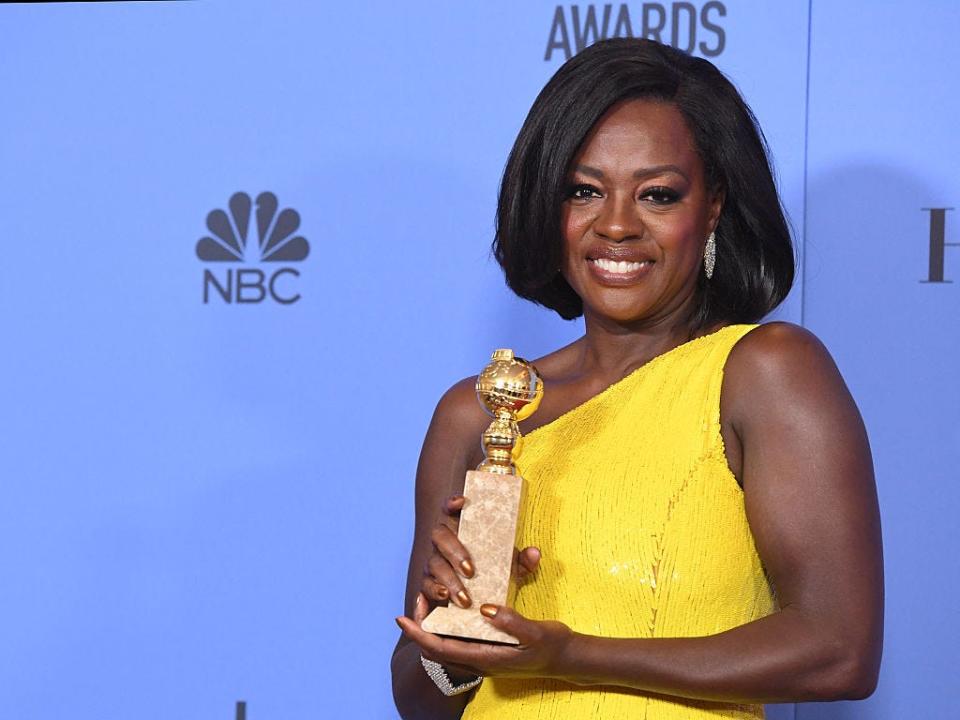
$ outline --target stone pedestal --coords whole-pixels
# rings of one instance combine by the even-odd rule
[[[486,602],[505,606],[510,599],[512,573],[517,527],[523,492],[523,479],[518,475],[508,475],[476,471],[467,471],[463,495],[467,498],[460,516],[458,537],[471,556],[475,571],[474,578],[461,579],[472,601],[471,607],[466,609],[458,607],[451,601],[448,606],[435,608],[423,622],[423,629],[436,634],[517,645],[519,641],[512,636],[496,629],[480,614],[479,607]]]

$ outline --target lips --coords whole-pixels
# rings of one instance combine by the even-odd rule
[[[644,266],[652,264],[651,260],[638,261],[626,261],[624,260],[616,261],[604,258],[588,260],[605,272],[609,273],[625,275],[630,273],[634,273],[642,269]]]
[[[644,276],[656,262],[652,258],[644,256],[637,248],[623,247],[599,247],[590,251],[586,260],[594,276],[606,283],[621,284],[634,282]]]

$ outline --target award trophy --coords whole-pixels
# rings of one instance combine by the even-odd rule
[[[435,608],[422,623],[423,629],[435,634],[518,645],[516,638],[491,626],[480,614],[479,607],[486,602],[506,606],[511,594],[511,580],[517,528],[523,492],[523,479],[518,475],[513,462],[521,451],[522,439],[516,423],[531,415],[538,407],[543,394],[542,381],[534,365],[514,356],[510,349],[499,349],[493,353],[491,361],[478,376],[476,387],[478,397],[484,408],[494,419],[482,436],[485,459],[476,470],[467,471],[463,492],[465,503],[460,515],[458,537],[471,556],[475,570],[474,577],[461,580],[472,600],[472,607],[464,609],[452,604]]]

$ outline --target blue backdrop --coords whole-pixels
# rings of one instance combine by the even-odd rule
[[[770,717],[891,720],[951,716],[958,627],[952,559],[960,461],[960,249],[960,202],[956,30],[960,8],[952,3],[749,1],[602,4],[542,2],[424,3],[201,0],[194,2],[0,5],[0,232],[9,251],[0,283],[3,330],[0,535],[0,708],[16,718],[233,718],[236,701],[246,701],[248,720],[324,717],[394,718],[388,672],[411,535],[413,474],[421,440],[437,397],[455,380],[478,371],[492,347],[509,346],[534,357],[577,336],[581,327],[512,298],[488,254],[496,189],[507,153],[534,95],[567,56],[604,33],[648,34],[711,58],[738,83],[766,130],[803,261],[795,291],[776,316],[808,325],[832,350],[865,415],[875,454],[886,541],[888,612],[884,665],[878,693],[863,703],[779,707]]]

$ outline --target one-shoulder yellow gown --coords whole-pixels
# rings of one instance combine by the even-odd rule
[[[720,429],[719,403],[724,363],[733,345],[756,325],[733,325],[678,346],[557,419],[527,434],[517,467],[528,483],[519,532],[519,546],[535,545],[542,550],[542,561],[534,579],[519,588],[514,607],[528,618],[561,620],[577,632],[600,636],[636,638],[709,636],[749,622],[775,611],[775,599],[758,556],[745,514],[743,494],[727,465]],[[570,685],[560,681],[486,678],[465,710],[464,720],[701,720],[721,718],[763,718],[763,705],[733,705],[669,698],[627,689]]]

